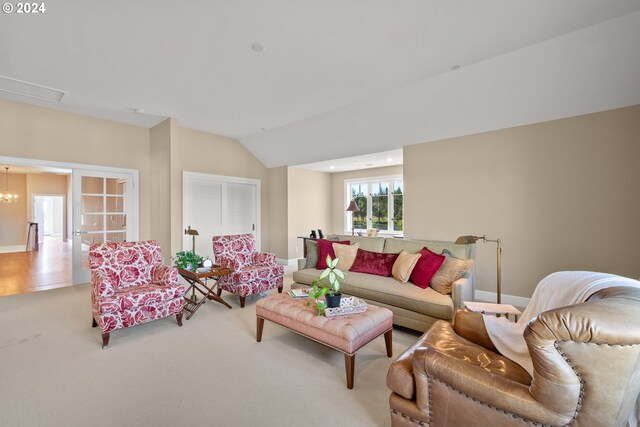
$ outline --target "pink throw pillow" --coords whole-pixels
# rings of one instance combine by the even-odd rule
[[[350,269],[350,271],[377,275],[387,277],[391,275],[393,265],[399,254],[384,253],[372,252],[360,249],[358,249],[354,262]]]
[[[425,247],[420,251],[421,257],[417,262],[411,274],[410,281],[420,288],[426,289],[431,281],[432,278],[444,262],[446,257],[442,255],[435,254]]]
[[[335,259],[335,253],[332,244],[344,244],[349,245],[351,241],[335,241],[323,239],[316,240],[318,247],[318,258],[317,269],[322,270],[327,268],[326,260],[327,254],[332,258],[330,259]]]

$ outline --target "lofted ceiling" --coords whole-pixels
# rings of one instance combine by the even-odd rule
[[[236,138],[268,167],[305,164],[400,149],[405,145],[615,108],[640,103],[640,0],[458,0],[385,1],[365,0],[329,0],[310,2],[291,0],[166,1],[152,0],[94,2],[63,0],[46,4],[46,13],[27,15],[0,13],[0,75],[65,91],[60,104],[0,91],[2,98],[148,127],[173,116],[181,126]]]

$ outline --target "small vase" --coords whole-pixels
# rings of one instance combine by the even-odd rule
[[[340,306],[341,294],[342,293],[336,293],[335,295],[331,296],[327,294],[325,297],[327,308],[336,308]]]

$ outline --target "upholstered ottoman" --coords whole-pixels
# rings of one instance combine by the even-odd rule
[[[257,342],[261,341],[263,328],[265,319],[275,323],[301,335],[344,353],[347,384],[348,389],[352,389],[354,380],[355,352],[374,339],[384,334],[387,356],[392,357],[392,333],[393,313],[388,309],[370,305],[364,313],[342,316],[337,316],[331,319],[317,315],[315,307],[306,306],[308,299],[293,299],[287,294],[277,294],[260,300],[256,304],[257,328]]]

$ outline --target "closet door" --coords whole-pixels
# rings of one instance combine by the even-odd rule
[[[256,239],[256,246],[260,250],[260,181],[250,179],[189,172],[183,172],[183,216],[184,230],[189,226],[198,231],[195,247],[197,255],[212,257],[212,237],[217,235],[253,233]],[[192,250],[192,237],[185,235],[183,239],[183,250]]]
[[[222,217],[222,197],[224,183],[219,180],[213,180],[206,177],[192,177],[185,186],[184,196],[186,209],[183,217],[185,225],[184,228],[191,227],[199,232],[199,236],[195,236],[195,249],[197,254],[213,258],[212,237],[224,233]],[[193,241],[192,237],[183,233],[183,250],[191,250],[193,246]]]

